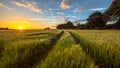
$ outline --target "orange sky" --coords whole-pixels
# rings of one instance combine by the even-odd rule
[[[24,18],[20,17],[18,18],[10,18],[6,20],[1,21],[1,23],[0,27],[7,27],[11,29],[21,29],[19,28],[28,29],[43,29],[49,27],[51,28],[54,29],[56,28],[51,25],[46,24],[42,24],[45,22],[43,21],[39,22],[35,22],[31,20]],[[51,26],[52,27],[50,27],[50,26]]]

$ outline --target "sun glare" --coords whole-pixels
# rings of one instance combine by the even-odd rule
[[[21,25],[19,28],[19,30],[23,30],[24,29]]]

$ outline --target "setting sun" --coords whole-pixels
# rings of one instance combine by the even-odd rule
[[[19,28],[19,30],[23,30],[24,29],[21,25]]]

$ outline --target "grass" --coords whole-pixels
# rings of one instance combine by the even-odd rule
[[[23,31],[15,30],[3,30],[1,31],[0,32],[0,68],[119,68],[120,66],[120,31],[118,30],[64,30],[64,32],[61,30],[21,30]]]
[[[98,31],[96,31],[93,33],[89,32],[91,33],[85,32],[87,33],[80,33],[82,32],[78,33],[78,31],[75,31],[75,33],[72,33],[75,38],[82,46],[85,51],[93,57],[98,64],[100,68],[102,67],[103,68],[119,68],[120,66],[120,52],[119,47],[120,46],[116,47],[118,45],[112,45],[114,44],[109,45],[109,42],[111,43],[113,42],[108,41],[106,42],[104,42],[106,41],[101,39],[105,37],[106,37],[106,33],[102,33],[104,34],[100,33],[98,34],[94,33]],[[114,40],[117,37],[111,37],[111,35],[107,34],[107,37],[109,37],[105,39],[109,39],[110,37]],[[116,36],[118,34],[111,34]],[[102,36],[101,38],[101,34],[102,34]]]
[[[55,40],[56,42],[58,38],[59,40],[59,37],[64,33],[62,32],[59,33],[53,36],[48,39],[36,39],[24,41],[25,40],[14,42],[9,43],[9,45],[6,45],[6,46],[2,54],[3,54],[3,57],[1,58],[0,65],[1,68],[26,68],[26,67],[28,68],[32,66],[34,66],[34,65],[38,60],[39,62],[41,58],[42,60],[47,54],[50,48],[51,50],[52,46],[53,44],[54,46]]]
[[[0,33],[0,57],[2,57],[2,51],[5,49],[3,48],[8,46],[5,46],[10,44],[8,43],[13,43],[19,41],[27,41],[32,40],[39,39],[42,40],[40,39],[45,39],[49,37],[50,36],[52,36],[50,34],[54,35],[58,32],[60,31],[53,30],[55,31],[51,30],[25,30],[21,31],[17,30],[1,30]],[[38,33],[51,33],[49,34],[45,35],[47,34],[43,35],[45,34],[39,35],[29,36],[27,35],[33,34],[37,34]]]
[[[77,45],[74,40],[72,36],[67,32],[67,33],[64,34],[64,35],[58,42],[47,57],[46,58],[45,60],[44,60],[35,67],[37,68],[94,68],[96,67],[92,59],[86,54],[85,53],[80,46],[81,45]]]

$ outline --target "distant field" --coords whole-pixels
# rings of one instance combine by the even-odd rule
[[[0,68],[119,68],[120,66],[120,31],[118,30],[3,30],[1,31],[0,32]]]

